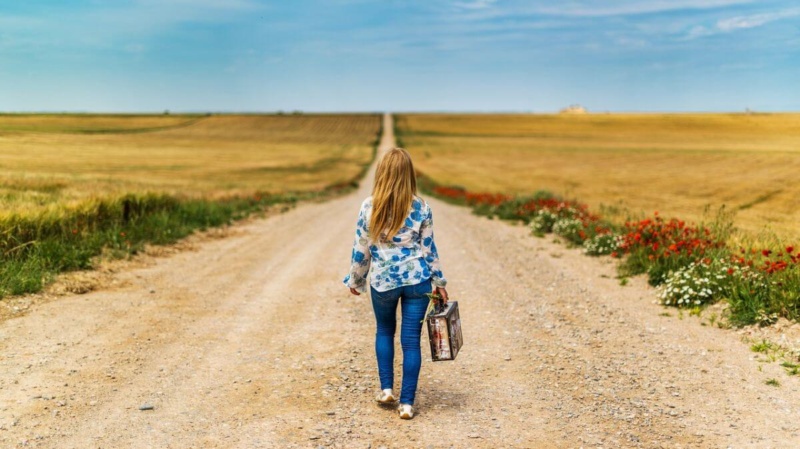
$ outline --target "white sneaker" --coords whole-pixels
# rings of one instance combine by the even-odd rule
[[[393,394],[392,389],[384,389],[380,392],[379,392],[376,398],[377,402],[384,404],[390,404],[394,402],[395,398]]]
[[[408,404],[400,404],[398,408],[399,415],[401,419],[412,419],[414,416],[414,411],[412,406]]]

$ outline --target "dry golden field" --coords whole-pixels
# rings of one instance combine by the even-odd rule
[[[104,197],[145,191],[194,196],[212,197],[263,192],[308,191],[351,181],[372,158],[373,148],[381,123],[380,115],[310,115],[288,116],[264,115],[178,116],[70,115],[0,115],[0,209],[4,214],[34,211],[78,203],[90,197]]]
[[[168,115],[135,115],[113,114],[0,114],[0,133],[15,132],[61,132],[84,133],[123,132],[138,132],[149,131],[190,124],[202,117],[201,116],[183,115],[174,116]]]
[[[512,193],[530,193],[541,188],[585,202],[596,209],[603,205],[622,206],[634,214],[649,214],[657,210],[666,215],[699,221],[707,205],[715,209],[723,205],[736,212],[735,224],[752,235],[771,231],[788,240],[800,239],[800,124],[800,114],[599,114],[577,115],[491,115],[420,114],[398,116],[396,125],[401,142],[413,153],[418,169],[441,184],[462,186],[470,190]]]

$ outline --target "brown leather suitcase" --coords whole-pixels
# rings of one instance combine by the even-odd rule
[[[463,343],[461,327],[461,323],[457,301],[451,301],[443,306],[436,304],[426,319],[433,361],[442,361],[455,359]]]

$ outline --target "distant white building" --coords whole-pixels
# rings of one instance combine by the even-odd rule
[[[582,106],[579,104],[574,104],[560,110],[561,115],[562,114],[586,114],[588,113],[587,109]]]

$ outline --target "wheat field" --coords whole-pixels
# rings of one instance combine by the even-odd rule
[[[396,127],[402,143],[412,152],[418,169],[441,184],[462,186],[470,190],[511,193],[528,193],[542,189],[585,202],[595,209],[610,205],[623,210],[625,215],[660,213],[696,221],[703,219],[706,208],[715,210],[723,205],[735,213],[736,225],[751,235],[775,234],[784,239],[797,241],[800,237],[800,185],[796,181],[800,172],[800,114],[621,114],[543,115],[416,114],[398,116]]]
[[[155,192],[194,197],[212,198],[261,192],[311,191],[350,181],[360,173],[372,158],[373,146],[381,127],[380,115],[221,115],[209,116],[39,115],[0,115],[0,208],[3,214],[31,212],[73,205],[92,198],[142,192]]]
[[[137,115],[115,114],[0,114],[0,133],[18,132],[79,133],[91,134],[108,132],[113,133],[154,131],[174,127],[190,125],[203,116],[197,115]]]

